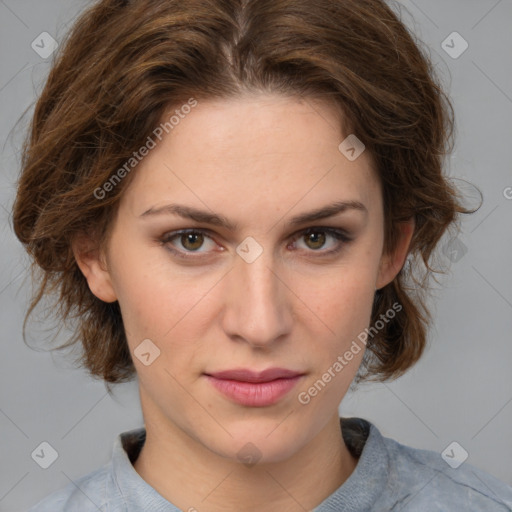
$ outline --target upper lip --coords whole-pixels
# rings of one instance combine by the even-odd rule
[[[270,368],[259,372],[257,372],[247,369],[234,369],[205,374],[218,379],[229,380],[233,380],[245,382],[252,382],[256,383],[267,382],[281,378],[293,378],[304,374],[303,373],[283,368]]]

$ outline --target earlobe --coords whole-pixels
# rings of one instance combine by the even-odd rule
[[[415,227],[414,217],[406,221],[398,224],[399,236],[395,249],[392,253],[382,254],[378,277],[376,284],[376,289],[380,289],[393,281],[393,280],[402,268],[404,264],[409,251],[409,249]]]
[[[108,303],[115,302],[117,298],[105,260],[104,254],[94,244],[90,237],[86,235],[79,235],[72,241],[72,249],[77,264],[88,283],[89,288],[94,295],[101,300]]]

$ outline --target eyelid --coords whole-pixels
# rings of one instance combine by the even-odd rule
[[[328,226],[316,225],[298,230],[288,237],[293,243],[299,238],[311,232],[323,232],[328,234],[339,242],[337,248],[329,250],[311,250],[307,252],[321,256],[333,255],[341,251],[345,245],[352,241],[353,237],[348,230],[341,228]],[[173,239],[185,234],[193,233],[203,234],[215,242],[214,232],[207,228],[185,228],[165,233],[159,240],[162,246],[170,243]],[[183,259],[194,260],[202,259],[207,253],[191,251],[178,250],[168,246],[167,249],[174,254]]]
[[[177,238],[181,235],[192,233],[194,234],[199,233],[205,235],[209,238],[215,243],[216,243],[213,237],[211,236],[213,232],[206,228],[185,228],[165,233],[159,240],[160,244],[167,247],[168,250],[179,257],[183,259],[200,259],[204,253],[200,252],[178,250],[168,245],[173,239]],[[194,254],[198,254],[198,256],[194,256]]]

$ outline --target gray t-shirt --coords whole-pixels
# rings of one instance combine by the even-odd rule
[[[376,426],[365,420],[357,418],[341,418],[342,434],[348,448],[358,459],[356,468],[347,480],[331,495],[315,508],[313,512],[337,512],[341,511],[358,512],[452,512],[512,512],[512,488],[490,475],[466,463],[454,469],[436,452],[412,448],[382,436]],[[139,428],[119,434],[115,441],[112,458],[109,463],[48,496],[30,509],[29,512],[179,512],[178,508],[164,498],[138,475],[132,465],[136,459],[145,440],[146,428]]]

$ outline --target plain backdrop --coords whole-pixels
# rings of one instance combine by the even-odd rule
[[[407,374],[393,383],[365,385],[345,397],[340,408],[340,415],[363,417],[375,423],[383,434],[404,444],[441,453],[454,440],[469,453],[467,461],[512,485],[512,256],[512,30],[512,0],[411,0],[402,2],[404,20],[426,45],[453,101],[457,120],[457,145],[446,166],[450,177],[464,179],[479,187],[485,199],[479,212],[462,220],[462,232],[456,241],[447,239],[439,256],[451,265],[451,272],[442,278],[434,293],[434,324],[424,358]],[[12,231],[10,215],[20,163],[20,147],[34,101],[42,86],[53,57],[43,58],[30,45],[47,31],[58,43],[75,17],[89,2],[82,0],[0,0],[0,138],[2,142],[0,185],[0,312],[1,338],[0,379],[0,511],[21,512],[51,492],[108,462],[116,435],[143,424],[136,381],[115,387],[115,398],[109,396],[102,381],[93,380],[62,356],[28,348],[22,340],[22,324],[30,292],[28,259]],[[26,340],[33,346],[43,347],[53,333],[44,322],[30,322]],[[42,469],[30,455],[45,441],[58,452],[58,459],[47,469]],[[17,124],[22,113],[30,106],[29,115]],[[56,340],[65,339],[65,331]]]

